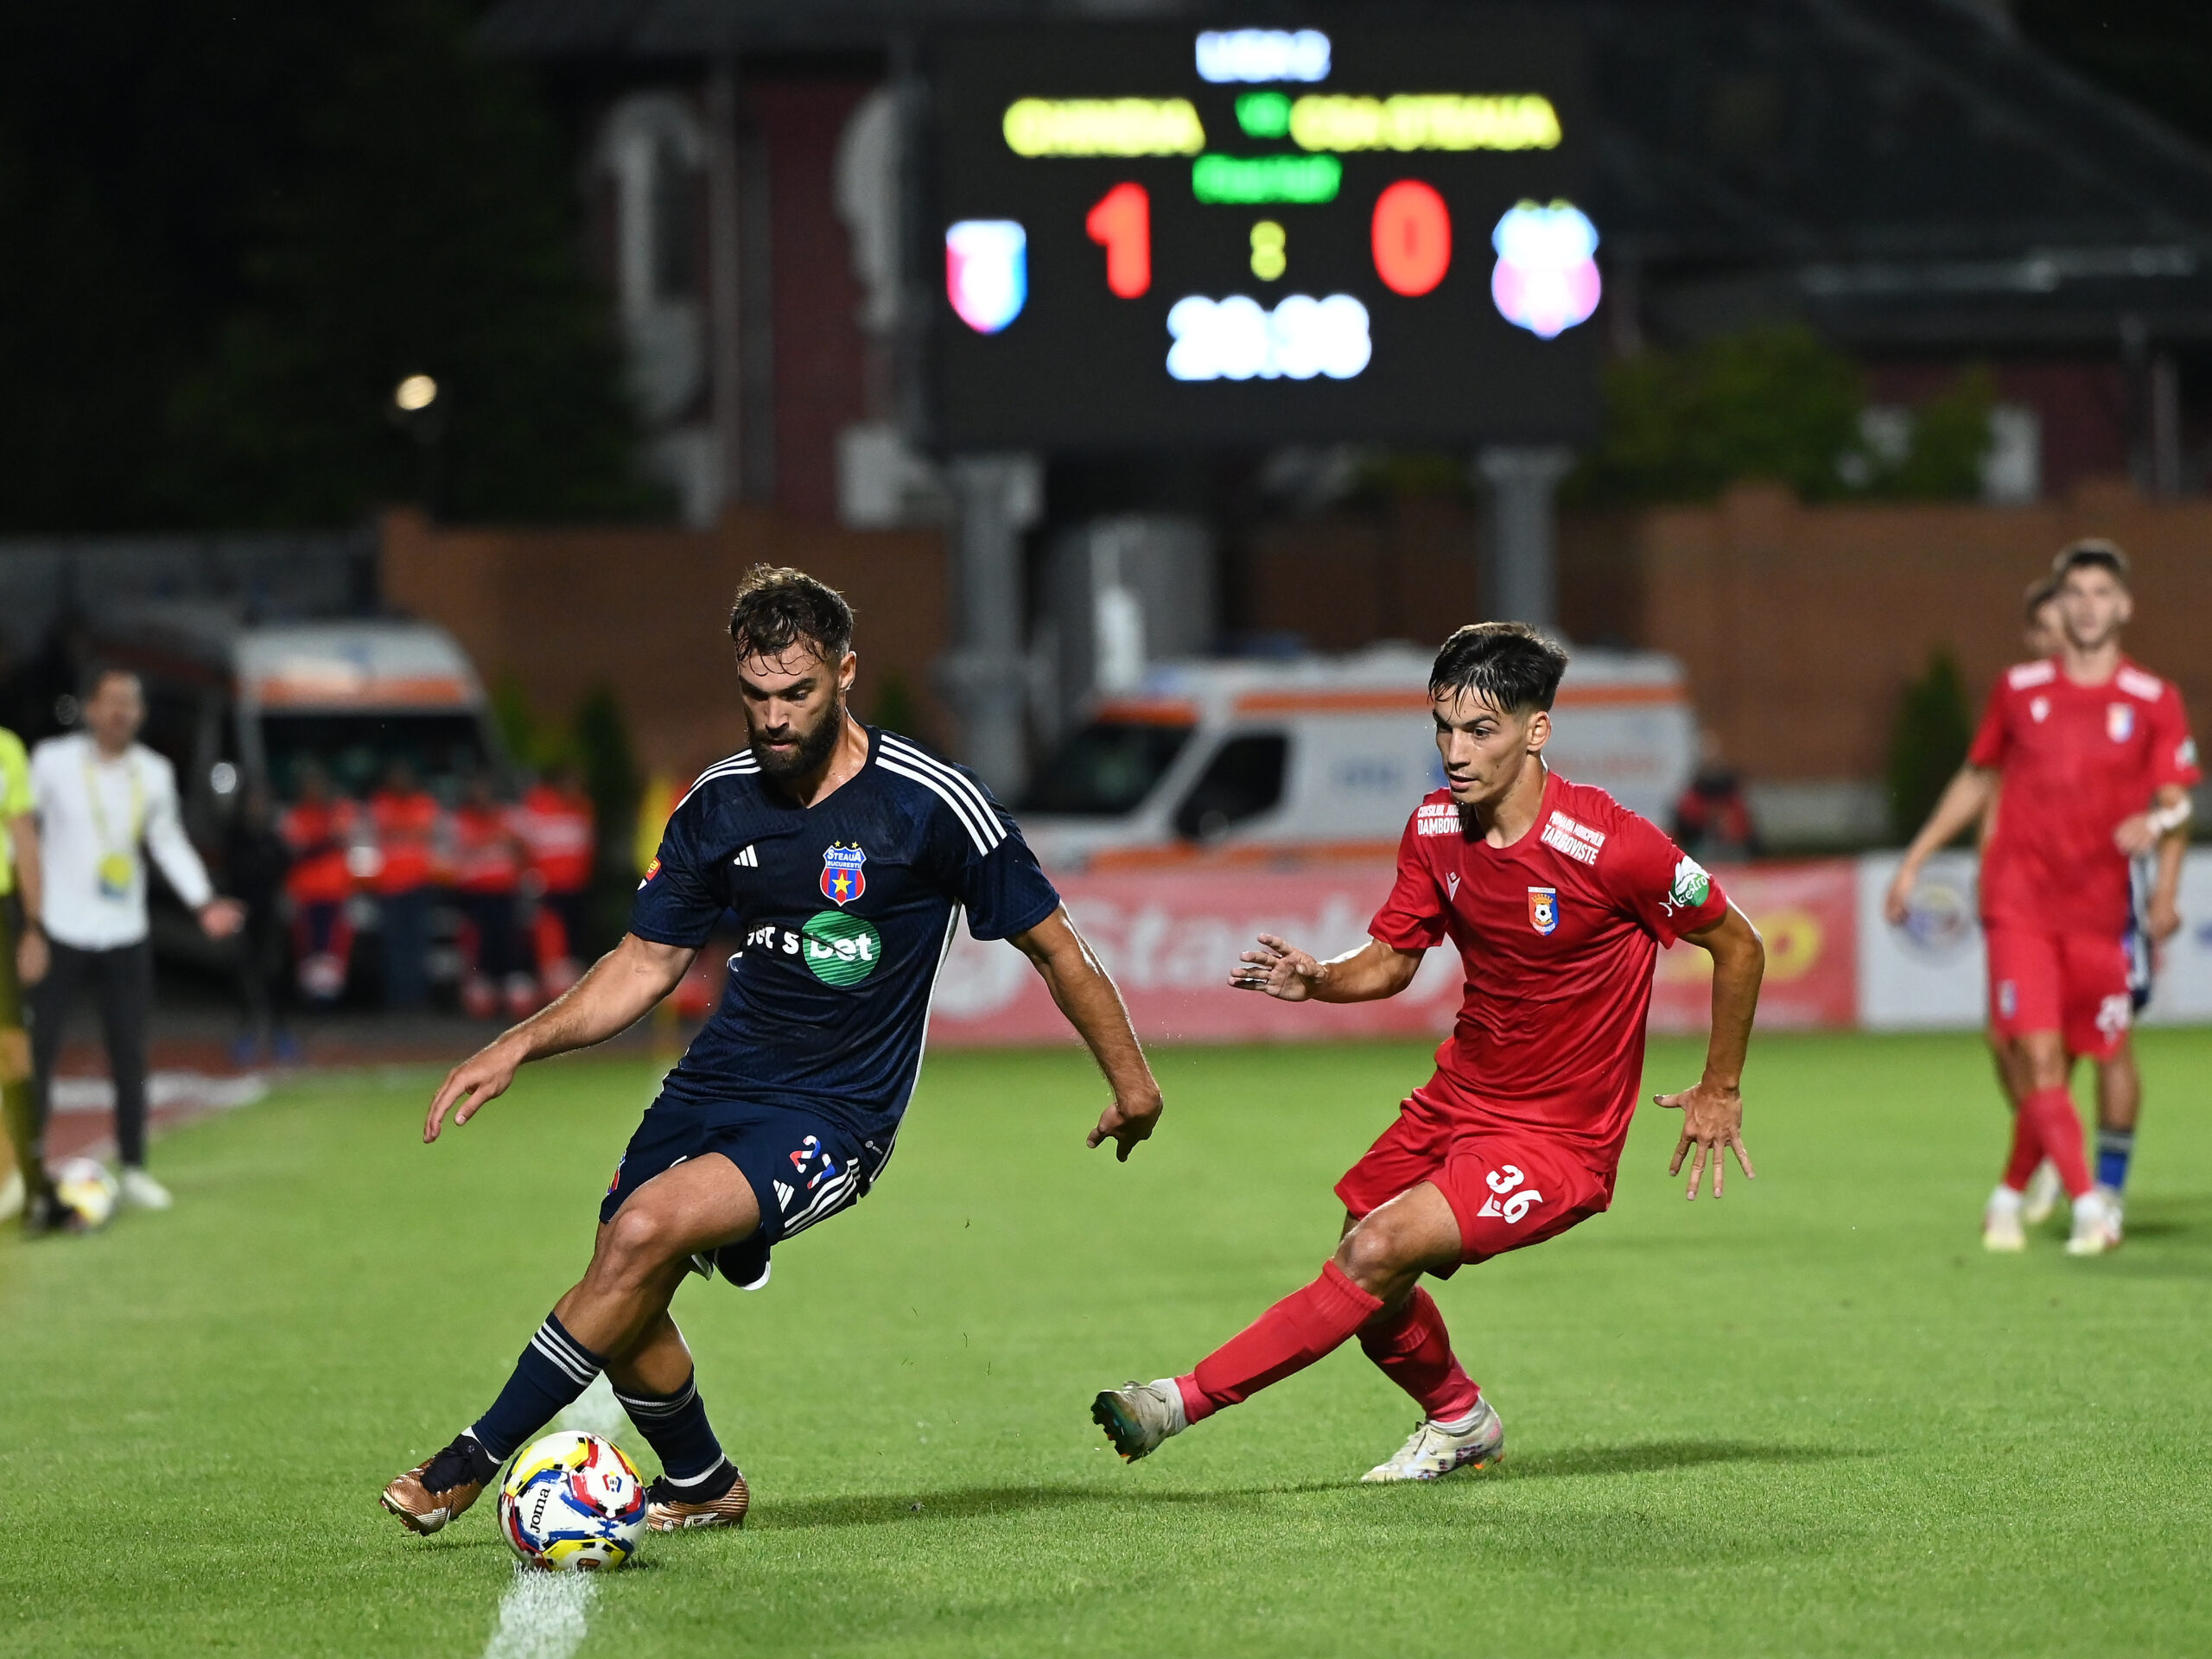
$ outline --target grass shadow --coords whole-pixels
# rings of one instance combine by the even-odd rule
[[[2198,1245],[2212,1244],[2212,1195],[2190,1195],[2187,1197],[2155,1197],[2130,1201],[2126,1210],[2126,1231],[2129,1240],[2171,1242]]]
[[[1845,1448],[1762,1443],[1729,1440],[1678,1440],[1607,1446],[1575,1447],[1506,1458],[1500,1471],[1508,1478],[1547,1478],[1646,1474],[1720,1464],[1756,1463],[1770,1464],[1807,1463],[1872,1454]]]
[[[1019,1487],[963,1487],[898,1494],[851,1495],[775,1503],[749,1513],[747,1528],[793,1529],[873,1526],[918,1521],[982,1518],[1095,1503],[1217,1506],[1265,1497],[1342,1490],[1344,1481],[1316,1481],[1233,1490],[1169,1491],[1134,1484]]]

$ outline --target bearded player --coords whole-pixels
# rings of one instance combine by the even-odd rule
[[[1114,1095],[1088,1141],[1116,1141],[1122,1160],[1153,1131],[1161,1099],[1115,987],[1074,928],[1015,826],[970,772],[854,719],[846,704],[856,672],[851,609],[836,591],[796,570],[757,568],[745,579],[729,620],[750,747],[705,772],[676,810],[634,900],[630,933],[564,995],[451,1071],[430,1103],[423,1135],[435,1141],[449,1111],[458,1126],[507,1089],[522,1063],[589,1046],[624,1031],[674,989],[728,908],[744,927],[719,1006],[644,1115],[605,1197],[590,1267],[537,1328],[492,1407],[438,1454],[391,1481],[381,1501],[411,1531],[435,1532],[471,1505],[500,1466],[601,1373],[664,1466],[649,1491],[648,1524],[658,1530],[742,1522],[748,1490],[711,1427],[670,1301],[688,1273],[715,1271],[745,1289],[766,1283],[771,1249],[865,1197],[887,1163],[920,1066],[931,993],[963,908],[976,938],[1007,938],[1030,957],[1105,1072]]]
[[[1184,1375],[1101,1393],[1092,1414],[1126,1460],[1147,1455],[1169,1437],[1314,1363],[1351,1338],[1421,1406],[1424,1416],[1402,1449],[1363,1478],[1370,1482],[1433,1479],[1502,1455],[1503,1425],[1456,1357],[1436,1304],[1417,1281],[1548,1239],[1609,1207],[1640,1079],[1656,949],[1685,938],[1713,956],[1712,1032],[1701,1081],[1656,1103],[1685,1112],[1670,1174],[1691,1154],[1687,1196],[1694,1200],[1708,1160],[1718,1199],[1726,1150],[1752,1175],[1741,1134],[1740,1081],[1764,961],[1759,936],[1701,869],[1656,828],[1597,789],[1569,783],[1546,764],[1552,702],[1567,659],[1559,646],[1520,624],[1485,623],[1459,629],[1436,657],[1427,689],[1448,785],[1421,802],[1402,838],[1396,882],[1361,947],[1326,963],[1266,934],[1231,973],[1230,984],[1289,1001],[1362,1001],[1395,995],[1412,982],[1425,952],[1449,936],[1465,964],[1465,1003],[1432,1079],[1403,1103],[1398,1118],[1335,1188],[1348,1211],[1343,1235],[1320,1275]]]
[[[2140,926],[2158,944],[2179,929],[2177,896],[2198,760],[2178,692],[2122,655],[2119,634],[2132,613],[2126,557],[2107,541],[2083,541],[2062,551],[2054,565],[2063,634],[2056,655],[2014,667],[1999,683],[1967,760],[1902,861],[1885,906],[1891,923],[1902,925],[1923,861],[1997,804],[1979,882],[1994,1035],[2018,1049],[2018,1074],[2024,1085],[2005,1175],[1984,1209],[1984,1245],[2004,1253],[2024,1249],[2024,1191],[2038,1162],[2049,1157],[2073,1204],[2069,1254],[2094,1256],[2118,1245],[2123,1236],[2120,1193],[2141,1093],[2132,1051],[2131,861],[2154,850],[2156,867]],[[2092,1177],[2068,1079],[2073,1058],[2086,1055],[2099,1065],[2101,1129],[2099,1173]]]

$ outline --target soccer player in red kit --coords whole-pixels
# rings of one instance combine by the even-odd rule
[[[1230,984],[1289,1001],[1373,1001],[1406,989],[1427,950],[1450,938],[1465,964],[1465,1002],[1432,1078],[1402,1103],[1398,1118],[1336,1186],[1348,1215],[1337,1249],[1315,1281],[1280,1302],[1188,1374],[1100,1393],[1092,1414],[1126,1460],[1147,1455],[1169,1437],[1317,1361],[1351,1338],[1423,1408],[1414,1434],[1366,1481],[1432,1479],[1501,1456],[1505,1432],[1496,1413],[1456,1358],[1436,1304],[1417,1282],[1554,1236],[1610,1206],[1620,1152],[1636,1107],[1656,949],[1686,938],[1713,956],[1713,1028],[1702,1080],[1656,1103],[1685,1112],[1670,1173],[1691,1156],[1688,1197],[1695,1198],[1708,1160],[1718,1198],[1726,1148],[1752,1174],[1741,1135],[1740,1080],[1764,960],[1759,937],[1701,868],[1656,828],[1597,789],[1571,784],[1546,764],[1552,702],[1567,659],[1558,645],[1518,623],[1484,623],[1459,629],[1436,657],[1428,692],[1448,785],[1423,799],[1403,833],[1395,884],[1361,947],[1326,963],[1267,934],[1232,971]]]
[[[2177,900],[2191,787],[2202,776],[2178,692],[2122,655],[2118,637],[2132,612],[2125,556],[2107,541],[2082,541],[2062,551],[2055,564],[2063,636],[2056,655],[2011,668],[1998,684],[1967,760],[1902,861],[1885,906],[1892,925],[1903,923],[1921,867],[1932,853],[1977,822],[1994,794],[1996,818],[1985,848],[1979,897],[1988,957],[1991,1027],[2017,1047],[2028,1091],[2016,1116],[2012,1155],[1984,1213],[1984,1244],[1994,1251],[2023,1249],[2023,1191],[2040,1160],[2050,1157],[2074,1204],[2069,1254],[2096,1255],[2121,1242],[2118,1184],[2093,1180],[2069,1083],[2072,1058],[2087,1055],[2138,1096],[2130,1048],[2130,860],[2156,848],[2157,867],[2144,924],[2152,941],[2164,942],[2180,927]]]

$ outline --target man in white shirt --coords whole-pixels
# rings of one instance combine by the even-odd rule
[[[143,852],[149,851],[211,938],[234,933],[244,918],[236,901],[217,897],[200,860],[183,831],[173,768],[164,758],[134,741],[145,715],[142,690],[135,674],[97,668],[86,683],[85,730],[38,744],[30,760],[44,867],[40,924],[51,947],[49,971],[29,996],[38,1121],[41,1132],[50,1107],[50,1088],[67,1016],[80,988],[91,986],[100,1016],[116,1095],[116,1122],[123,1197],[143,1208],[167,1208],[171,1195],[145,1171],[146,1084],[152,977]]]

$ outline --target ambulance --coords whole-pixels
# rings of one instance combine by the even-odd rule
[[[1157,664],[1130,692],[1102,697],[1038,773],[1018,810],[1025,836],[1047,868],[1066,871],[1122,869],[1205,861],[1262,864],[1393,856],[1406,821],[1422,795],[1445,783],[1426,690],[1431,656],[1407,646],[1386,645],[1350,656],[1278,661],[1211,660]],[[1664,826],[1698,760],[1698,726],[1681,664],[1662,653],[1575,649],[1554,705],[1551,764],[1575,781],[1604,788],[1624,804]]]

